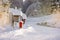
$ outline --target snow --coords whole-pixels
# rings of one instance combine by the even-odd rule
[[[22,1],[25,2],[25,0]]]
[[[14,15],[21,15],[21,17],[23,13],[17,9],[11,8],[10,7],[9,12],[10,12]]]
[[[12,8],[10,8],[9,11],[10,12],[14,15],[19,15],[23,17],[23,19],[27,19],[26,13],[25,15],[21,10]]]
[[[49,16],[44,16],[44,17],[35,17],[35,18],[34,17],[33,18],[31,18],[30,17],[26,20],[26,24],[25,23],[22,29],[19,29],[17,28],[17,29],[11,29],[11,28],[8,28],[6,31],[6,32],[2,32],[0,33],[0,40],[60,40],[60,28],[47,27],[47,26],[43,26],[43,25],[42,26],[41,25],[37,25],[37,23],[41,23],[42,22],[48,21],[49,19],[51,19],[51,17],[52,15],[49,15]],[[11,30],[8,30],[8,29],[11,29]],[[16,26],[17,27],[17,26]],[[1,30],[0,30],[1,31]]]
[[[55,14],[50,15],[50,19],[44,21],[47,22],[47,25],[51,25],[49,26],[60,28],[60,14],[59,13]]]
[[[24,14],[22,15],[23,19],[27,19],[27,18],[26,14]]]

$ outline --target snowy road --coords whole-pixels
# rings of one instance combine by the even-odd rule
[[[60,29],[58,28],[47,27],[38,25],[35,23],[41,22],[48,19],[48,17],[46,18],[45,16],[44,18],[42,17],[40,18],[31,18],[27,19],[26,23],[23,28],[24,29],[18,29],[13,31],[1,33],[0,36],[0,40],[60,40]]]

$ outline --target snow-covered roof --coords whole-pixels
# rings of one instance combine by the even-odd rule
[[[27,19],[27,16],[21,11],[17,9],[11,8],[10,7],[9,12],[10,12],[14,15],[19,15],[23,17],[23,19]]]
[[[11,8],[8,10],[12,13],[14,14],[12,15],[21,15],[21,17],[23,13],[20,11],[16,9],[12,8]]]
[[[26,14],[24,14],[22,15],[23,19],[27,19],[27,18]]]

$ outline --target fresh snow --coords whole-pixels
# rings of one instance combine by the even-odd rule
[[[48,23],[46,24],[52,27],[55,27],[60,28],[60,14],[58,13],[54,14],[51,14],[49,19],[43,21]]]
[[[15,29],[14,29],[10,27],[7,28],[6,31],[2,32],[0,32],[0,40],[60,40],[60,28],[47,27],[42,25],[41,27],[41,25],[37,25],[37,23],[41,23],[49,20],[49,18],[50,20],[52,15],[48,16],[41,17],[37,17],[33,18],[35,17],[30,18],[30,16],[26,21],[26,25],[25,23],[22,29],[17,28]],[[17,26],[16,25],[16,27],[17,27]],[[12,30],[9,30],[10,29]],[[1,30],[0,29],[0,31],[1,31]]]
[[[14,15],[21,15],[22,17],[23,14],[20,10],[12,8],[9,8],[9,12],[10,12]]]
[[[13,14],[13,15],[17,15],[22,16],[23,19],[27,19],[26,13],[25,15],[21,10],[12,8],[9,8],[9,12]]]

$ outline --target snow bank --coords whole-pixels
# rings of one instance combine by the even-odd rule
[[[58,13],[54,14],[52,14],[48,16],[44,17],[44,20],[39,24],[41,24],[51,27],[55,27],[60,28],[60,14]],[[50,18],[49,19],[49,17],[50,17]],[[46,18],[48,19],[45,19]]]
[[[34,28],[33,27],[29,27],[26,29],[20,29],[8,32],[0,33],[0,38],[5,36],[7,37],[11,37],[20,36],[18,35],[23,36],[28,34],[26,33],[31,33],[35,32]]]
[[[22,29],[14,31],[15,32],[14,36],[23,35],[23,36],[28,33],[31,32],[35,32],[35,29],[34,28],[30,26],[31,27],[29,27],[26,29]]]
[[[48,19],[47,22],[48,25],[51,25],[55,27],[60,27],[60,14],[58,12],[57,14],[53,14],[51,15],[51,19]]]

